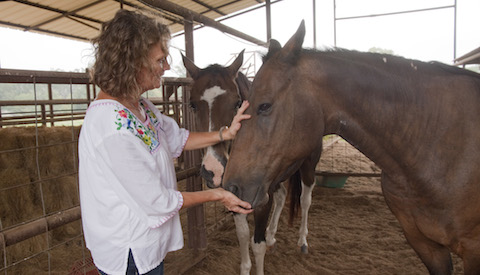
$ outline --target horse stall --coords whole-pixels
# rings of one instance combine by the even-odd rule
[[[0,272],[6,274],[96,274],[96,270],[84,243],[81,222],[78,188],[78,159],[77,152],[78,138],[82,121],[89,103],[96,95],[98,88],[89,83],[88,73],[73,73],[9,70],[1,69],[0,77],[0,188]],[[180,212],[184,231],[186,248],[167,257],[165,267],[168,273],[181,273],[202,259],[207,245],[207,236],[230,216],[221,204],[210,203]],[[166,78],[163,87],[157,91],[150,91],[145,96],[150,98],[162,112],[172,117],[183,127],[193,130],[192,115],[186,102],[190,80],[185,78]],[[198,174],[199,153],[182,154],[176,163],[177,175],[180,190],[198,190],[202,188],[202,183]]]

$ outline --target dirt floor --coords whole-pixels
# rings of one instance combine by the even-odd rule
[[[316,186],[313,192],[313,201],[309,215],[309,254],[302,254],[296,244],[300,219],[297,219],[293,226],[288,226],[288,213],[285,208],[280,221],[275,251],[265,256],[265,274],[373,274],[428,274],[426,269],[411,247],[406,242],[398,222],[387,207],[382,195],[379,178],[350,177],[343,188],[331,188]],[[239,250],[233,220],[230,219],[218,230],[209,236],[206,258],[188,270],[185,274],[238,274],[240,262]],[[341,146],[342,153],[348,156],[337,160],[354,172],[357,166],[364,166],[362,172],[378,172],[378,168],[365,157],[359,156],[358,152],[351,146]],[[463,274],[461,260],[454,255],[455,274]],[[325,159],[335,155],[336,145],[324,151]],[[356,158],[349,158],[348,154],[355,154]],[[251,274],[256,274],[253,266]],[[253,265],[253,254],[251,253]]]

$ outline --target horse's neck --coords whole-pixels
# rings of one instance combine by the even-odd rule
[[[351,74],[352,78],[343,76],[343,81],[329,90],[321,90],[329,95],[320,95],[320,97],[332,99],[336,102],[326,109],[326,132],[340,135],[372,160],[381,166],[396,167],[405,155],[398,155],[402,147],[407,146],[409,141],[408,137],[402,136],[409,121],[404,121],[412,118],[404,116],[410,111],[404,108],[408,105],[398,103],[402,102],[398,97],[404,100],[407,96],[401,88],[401,80],[397,79],[398,83],[393,83],[389,81],[378,81],[386,76],[378,74],[382,72],[360,70]],[[340,76],[331,76],[340,80]]]

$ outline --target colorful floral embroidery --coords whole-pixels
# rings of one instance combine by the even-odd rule
[[[151,110],[150,109],[148,105],[144,105],[143,102],[140,102],[141,105],[144,109],[146,113],[150,118],[151,119],[151,123],[154,123],[152,124],[157,125],[158,123],[158,119],[154,112]]]
[[[115,123],[117,126],[117,130],[124,128],[126,129],[142,140],[149,148],[151,152],[155,150],[158,146],[159,142],[156,129],[152,124],[154,123],[158,123],[158,119],[153,112],[141,104],[142,107],[146,110],[147,120],[149,119],[151,123],[147,123],[147,126],[140,122],[137,117],[126,108],[120,109],[114,109],[117,114]]]

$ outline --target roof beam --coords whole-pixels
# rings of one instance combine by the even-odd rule
[[[267,43],[258,39],[241,32],[237,30],[222,24],[212,19],[190,10],[166,0],[139,0],[142,2],[152,6],[171,12],[175,14],[180,15],[185,18],[191,18],[195,21],[219,30],[225,32],[253,43],[257,45],[267,47]]]
[[[35,28],[34,31],[52,35],[74,39],[85,41],[89,41],[90,39],[83,37],[61,33],[53,31],[51,31],[39,28]],[[29,27],[25,25],[17,24],[12,23],[4,21],[0,21],[0,25],[3,25],[12,27],[20,29],[28,29]]]
[[[221,15],[222,16],[223,16],[227,15],[216,8],[213,7],[207,4],[202,1],[196,0],[190,0],[192,1],[207,8],[208,9],[207,13],[209,11],[213,11]]]
[[[67,16],[75,17],[79,19],[82,19],[87,21],[94,22],[100,24],[104,23],[100,21],[95,19],[84,16],[83,16],[76,14],[69,14],[69,12],[63,10],[57,9],[47,6],[32,2],[24,0],[12,0],[16,2],[23,4],[42,9],[61,14]],[[43,31],[42,30],[31,27],[27,27],[23,30],[29,31],[27,30],[35,29],[41,31]]]
[[[176,17],[169,13],[164,12],[160,14],[162,15],[161,16],[166,19],[173,22],[173,23],[177,23],[183,25],[183,19],[180,19]],[[138,10],[142,10],[147,11],[151,13],[152,11],[153,10],[149,10],[144,7],[136,5],[132,3],[122,0],[114,0],[117,2],[121,3],[122,5],[126,5],[130,7],[134,8]],[[156,11],[158,11],[157,9]]]
[[[62,18],[65,17],[75,21],[83,24],[89,27],[99,30],[99,28],[95,27],[83,22],[73,18],[71,17],[76,15],[77,12],[96,5],[100,3],[106,1],[104,0],[98,0],[96,1],[88,4],[72,11],[65,11],[61,13],[61,15],[55,17],[45,21],[32,26],[30,28],[34,29],[44,25]]]

